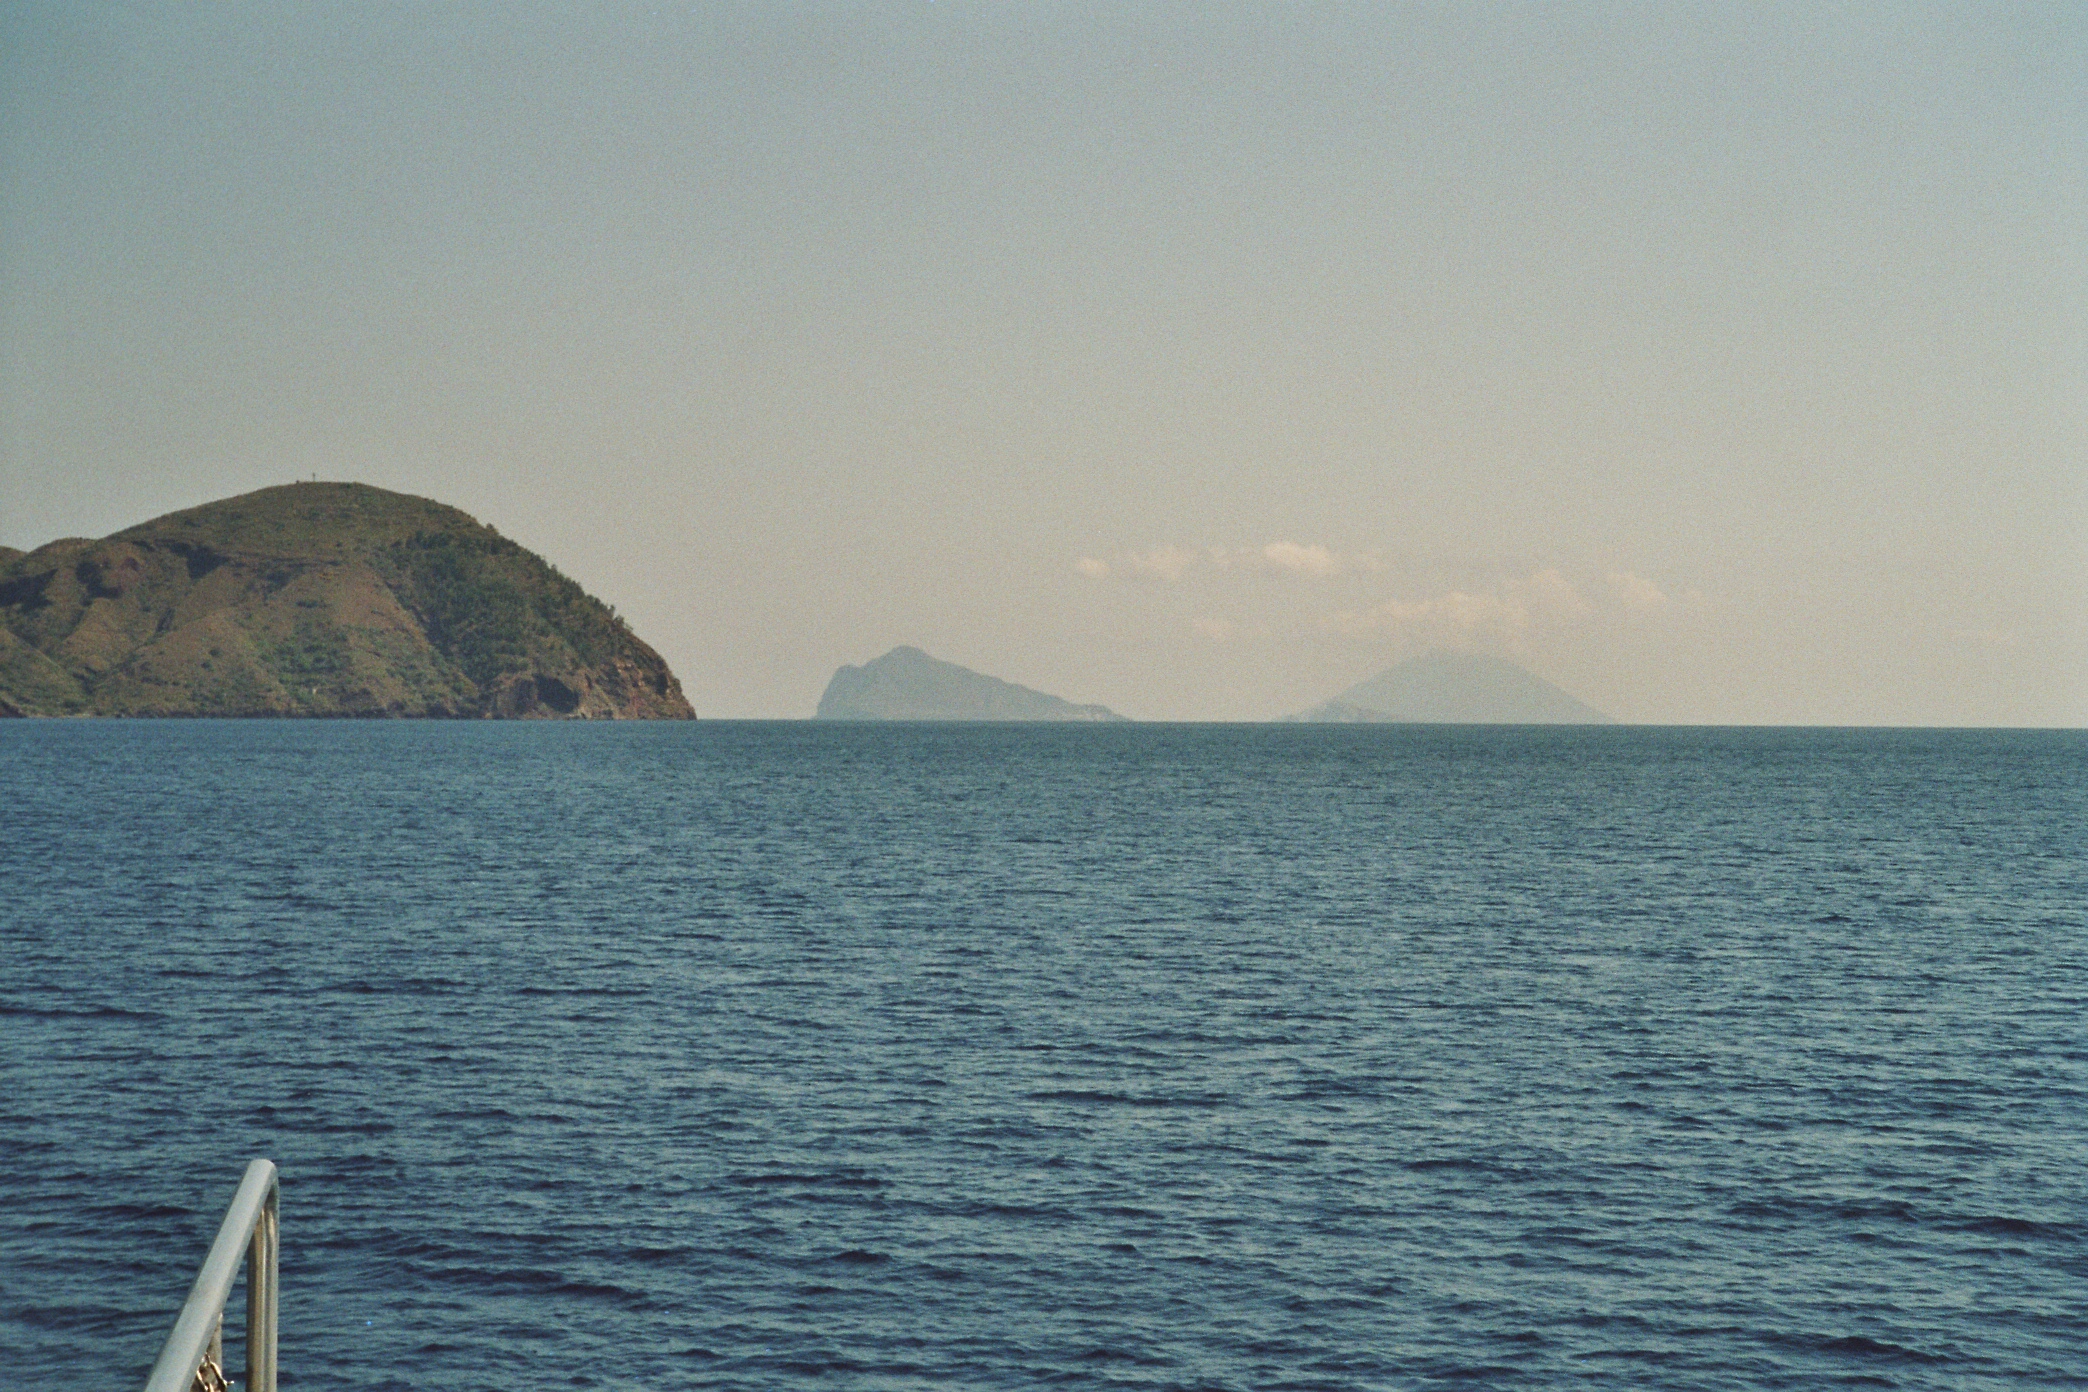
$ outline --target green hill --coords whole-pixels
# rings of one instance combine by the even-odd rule
[[[360,484],[305,483],[267,489],[162,517],[98,541],[62,539],[27,553],[0,549],[0,714],[147,716],[306,716],[694,718],[665,661],[606,607],[545,561],[453,507]]]

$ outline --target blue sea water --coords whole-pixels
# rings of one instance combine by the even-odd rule
[[[10,722],[0,725],[5,887],[0,902],[0,1363],[13,1390],[141,1384],[249,1156],[281,1164],[285,1388],[1910,1388],[2088,1387],[2088,739],[2082,733],[1353,727],[1071,727]]]

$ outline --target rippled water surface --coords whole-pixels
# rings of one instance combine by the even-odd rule
[[[1206,727],[665,726],[12,722],[0,727],[5,885],[0,905],[0,1344],[11,1389],[139,1385],[250,1155],[282,1165],[285,1388],[1117,1387],[2088,1387],[2088,739],[2077,733]]]

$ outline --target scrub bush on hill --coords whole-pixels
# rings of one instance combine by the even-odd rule
[[[432,643],[475,683],[485,687],[504,674],[566,654],[589,666],[613,656],[626,632],[620,620],[605,614],[576,583],[517,544],[497,535],[446,532],[418,532],[390,549],[394,591],[423,624]]]

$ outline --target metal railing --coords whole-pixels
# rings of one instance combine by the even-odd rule
[[[223,1315],[243,1254],[247,1267],[246,1392],[277,1392],[278,1171],[272,1160],[256,1159],[250,1163],[201,1270],[145,1385],[145,1392],[221,1392],[229,1385],[223,1371]]]

